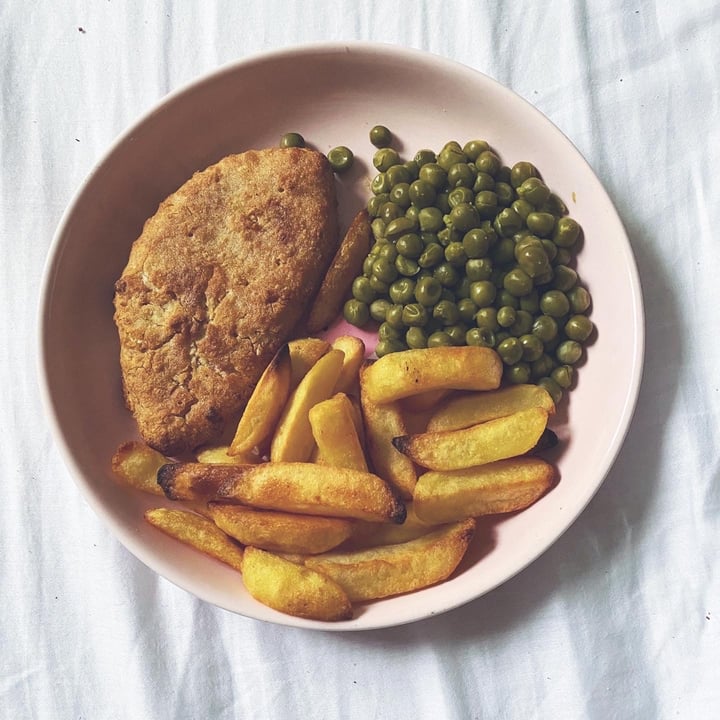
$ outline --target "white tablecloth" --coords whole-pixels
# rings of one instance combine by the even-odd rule
[[[654,1],[380,2],[374,0],[156,3],[113,0],[5,0],[0,6],[0,78],[1,408],[3,440],[0,457],[0,718],[107,718],[578,718],[720,718],[720,260],[720,6],[716,0]],[[483,71],[531,101],[567,134],[592,165],[617,205],[637,259],[646,303],[647,356],[639,403],[627,440],[605,483],[572,528],[530,567],[489,595],[440,617],[389,630],[344,634],[300,631],[247,619],[207,605],[153,574],[118,543],[87,505],[62,462],[42,412],[35,364],[38,295],[45,257],[61,214],[75,190],[114,138],[164,95],[218,66],[266,50],[315,41],[352,39],[388,42],[429,50]]]

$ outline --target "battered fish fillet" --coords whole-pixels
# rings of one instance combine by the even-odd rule
[[[161,204],[133,245],[127,266],[115,286],[115,321],[120,335],[120,359],[126,404],[135,417],[142,436],[149,445],[168,455],[179,455],[221,435],[228,420],[237,418],[267,363],[292,332],[317,291],[338,246],[337,207],[333,173],[325,157],[316,151],[296,148],[276,148],[229,156],[193,177]]]

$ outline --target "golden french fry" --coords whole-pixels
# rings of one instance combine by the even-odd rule
[[[432,470],[456,470],[480,465],[502,459],[523,455],[534,447],[542,435],[547,425],[548,413],[543,408],[535,407],[460,430],[440,432],[431,432],[394,438],[392,442],[395,447],[418,464]]]
[[[222,477],[222,483],[217,493],[217,499],[233,500],[255,507],[328,517],[344,517],[383,522],[403,523],[406,513],[404,504],[392,491],[387,483],[379,477],[370,473],[309,463],[272,462],[251,466],[235,466],[207,465],[187,463],[180,472],[204,474],[214,476],[210,483],[215,484]]]
[[[327,341],[317,338],[308,337],[289,341],[288,346],[290,355],[291,369],[291,389],[296,388],[300,382],[315,363],[330,350],[330,345]]]
[[[352,393],[356,388],[358,380],[358,372],[365,359],[365,343],[360,339],[353,336],[345,335],[337,338],[333,341],[331,347],[343,351],[344,357],[342,369],[334,390],[335,393]]]
[[[157,482],[157,473],[161,466],[168,462],[165,456],[140,441],[129,441],[120,446],[111,460],[111,467],[115,476],[124,483],[136,489],[149,493],[162,496],[164,492]]]
[[[429,391],[406,397],[401,401],[403,410],[412,413],[419,413],[426,412],[436,407],[450,394],[451,390],[441,389]]]
[[[416,516],[428,523],[442,523],[454,521],[470,516],[512,512],[523,509],[534,502],[549,489],[554,481],[555,471],[551,465],[539,458],[533,457],[517,457],[463,470],[443,472],[428,472],[420,476],[416,488],[413,505]]]
[[[239,505],[213,502],[208,505],[210,516],[220,529],[244,545],[249,545],[274,552],[313,554],[324,552],[338,546],[350,536],[353,530],[353,520],[294,514],[276,511],[255,509]]]
[[[327,328],[339,315],[342,302],[345,300],[353,280],[361,271],[363,261],[370,250],[371,234],[369,216],[365,210],[361,210],[354,218],[338,249],[310,310],[306,324],[308,332],[315,333]]]
[[[167,497],[172,500],[182,501],[205,502],[214,499],[225,477],[222,471],[218,472],[203,471],[202,469],[213,468],[233,467],[237,464],[185,463],[167,463],[160,468],[157,474],[157,482]]]
[[[449,577],[456,568],[465,553],[474,533],[475,521],[471,518],[431,532],[419,538],[404,543],[348,552],[333,552],[306,558],[305,565],[332,578],[344,589],[351,601],[365,601],[409,592],[438,583]]]
[[[406,507],[406,521],[400,525],[395,524],[355,521],[351,536],[348,542],[349,546],[354,549],[397,544],[418,538],[438,528],[438,523],[428,523],[418,518],[413,506],[413,502],[407,502]]]
[[[413,462],[394,447],[392,443],[393,439],[407,432],[398,403],[388,403],[380,407],[370,400],[365,390],[365,376],[368,366],[364,366],[360,372],[361,404],[364,421],[367,450],[374,472],[391,484],[404,499],[411,499],[417,476]]]
[[[346,620],[352,618],[352,607],[346,594],[338,584],[324,575],[258,548],[247,547],[245,551],[243,581],[250,595],[263,604],[285,614],[310,619],[326,621]]]
[[[291,360],[289,347],[286,343],[275,355],[261,376],[251,395],[240,419],[233,439],[230,445],[229,454],[235,456],[246,456],[270,438],[288,400],[291,384]]]
[[[231,455],[229,453],[230,448],[227,446],[209,446],[202,449],[196,453],[196,458],[198,462],[216,464],[249,464],[259,462],[261,459],[259,455],[253,452]]]
[[[318,360],[316,364],[310,369],[290,396],[275,431],[270,448],[270,458],[272,462],[304,462],[310,459],[315,444],[309,420],[309,411],[314,405],[330,397],[341,371],[344,354],[339,350],[330,350]]]
[[[243,557],[243,549],[232,540],[210,520],[194,513],[183,510],[163,508],[157,508],[145,511],[145,517],[148,522],[163,532],[200,551],[229,565],[237,570],[242,571]]]
[[[470,393],[453,397],[442,404],[428,421],[427,431],[432,432],[456,430],[501,417],[532,407],[543,407],[549,415],[554,413],[555,405],[549,393],[541,386],[530,384],[519,384],[493,391]]]
[[[308,413],[313,436],[318,448],[318,461],[325,465],[348,468],[367,472],[368,469],[363,450],[355,429],[352,405],[346,394],[338,393],[332,397],[313,406]]]
[[[499,387],[502,376],[503,363],[495,351],[489,348],[474,346],[443,346],[423,349],[414,349],[391,353],[383,356],[365,370],[365,393],[374,404],[383,404],[428,391],[444,389],[471,390],[491,390]]]

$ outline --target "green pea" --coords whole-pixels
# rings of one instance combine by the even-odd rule
[[[475,258],[473,259],[468,259],[465,265],[465,273],[470,283],[485,280],[489,280],[492,275],[492,261],[488,258]]]
[[[482,219],[493,219],[497,213],[499,203],[497,194],[492,190],[481,190],[475,195],[474,205],[479,214]]]
[[[440,191],[446,186],[447,178],[447,173],[438,163],[427,163],[420,166],[419,179],[429,183],[436,191]]]
[[[405,341],[409,348],[414,349],[419,349],[426,348],[428,340],[427,334],[423,328],[415,326],[408,328],[405,337]]]
[[[540,309],[545,314],[555,318],[559,318],[567,314],[570,309],[570,304],[566,295],[562,292],[558,290],[549,290],[540,297]]]
[[[375,347],[375,352],[378,357],[379,358],[394,352],[399,352],[407,349],[405,343],[400,340],[380,340]]]
[[[494,284],[488,280],[470,283],[470,297],[476,305],[480,308],[492,305],[495,299],[497,290]]]
[[[535,361],[531,363],[531,378],[536,380],[542,377],[550,375],[555,365],[554,361],[548,354],[543,354]]]
[[[404,334],[403,330],[394,327],[386,322],[382,322],[378,329],[378,336],[379,340],[399,340],[403,338]]]
[[[553,240],[558,247],[567,248],[572,247],[576,242],[580,234],[580,226],[575,220],[569,217],[561,217],[557,222],[553,236]]]
[[[564,265],[556,265],[553,270],[552,288],[566,293],[576,285],[578,277],[576,271],[569,267]]]
[[[446,191],[442,191],[437,193],[435,202],[435,206],[440,209],[443,214],[449,213],[451,209],[449,202],[449,193]]]
[[[427,208],[432,206],[436,199],[437,194],[436,189],[431,183],[419,177],[411,183],[409,187],[409,195],[411,203],[419,208]]]
[[[363,275],[369,279],[372,275],[372,265],[376,258],[372,255],[368,255],[363,262]]]
[[[280,143],[280,147],[285,148],[295,147],[302,148],[306,147],[305,141],[302,135],[296,132],[289,132],[281,136]]]
[[[376,195],[387,193],[389,193],[392,188],[391,184],[385,173],[381,172],[376,175],[371,182],[371,191]]]
[[[409,278],[418,274],[420,270],[417,260],[399,255],[398,256],[395,261],[395,268],[400,275]]]
[[[457,268],[448,262],[442,262],[433,269],[433,278],[443,287],[448,288],[453,287],[460,281],[460,276]]]
[[[474,302],[469,298],[460,298],[457,302],[457,307],[459,312],[459,316],[461,320],[467,323],[471,323],[474,319],[478,309]]]
[[[465,253],[468,258],[484,258],[488,253],[490,246],[490,239],[488,234],[481,226],[470,230],[463,236],[462,243]]]
[[[403,277],[392,283],[389,288],[389,296],[392,303],[403,305],[409,303],[414,299],[415,281],[407,277]]]
[[[512,336],[519,337],[531,332],[534,320],[533,316],[528,312],[517,308],[515,321],[508,329]]]
[[[450,242],[445,248],[444,252],[446,261],[456,267],[464,267],[468,259],[464,249],[463,243],[459,242]]]
[[[515,256],[521,269],[525,273],[531,278],[535,278],[543,275],[552,272],[551,266],[545,250],[540,242],[536,244],[524,244],[519,250],[516,246]]]
[[[411,202],[409,194],[409,184],[406,182],[401,182],[396,184],[395,184],[390,192],[391,201],[403,208],[406,209],[410,206]]]
[[[511,169],[510,182],[513,188],[517,188],[530,177],[538,177],[538,171],[532,163],[525,161],[521,161],[514,164]]]
[[[351,290],[352,294],[355,299],[368,304],[376,299],[376,292],[372,289],[369,279],[363,276],[356,277],[352,283]]]
[[[418,220],[419,226],[422,231],[435,233],[444,228],[443,214],[437,207],[423,207],[418,214]]]
[[[535,316],[539,315],[539,292],[534,288],[530,293],[520,298],[520,309],[528,312]]]
[[[393,262],[383,257],[376,260],[373,264],[372,272],[374,277],[385,283],[391,283],[396,279],[398,274]]]
[[[386,238],[391,241],[396,241],[402,234],[415,232],[418,228],[418,222],[413,220],[410,218],[403,216],[392,220],[388,223],[385,229]]]
[[[535,319],[532,329],[532,333],[538,337],[543,343],[548,343],[553,341],[558,335],[558,325],[555,319],[548,315],[541,315]]]
[[[402,164],[394,165],[387,169],[386,176],[392,187],[394,187],[400,184],[409,184],[411,180],[410,171]]]
[[[433,307],[433,318],[440,320],[443,325],[456,325],[460,319],[460,315],[457,305],[453,302],[449,300],[441,300]]]
[[[487,173],[483,172],[477,172],[472,189],[475,194],[484,191],[494,191],[495,185],[495,179]]]
[[[449,346],[453,345],[452,339],[449,334],[443,331],[436,331],[431,334],[428,338],[427,343],[427,348],[445,346]]]
[[[379,210],[378,217],[386,223],[386,235],[387,233],[387,225],[394,220],[404,216],[403,208],[391,199],[390,201],[383,203]]]
[[[490,254],[494,267],[499,268],[506,266],[514,261],[515,242],[509,237],[503,237],[496,243],[492,249]]]
[[[517,315],[516,314],[516,309],[508,305],[504,305],[497,309],[497,323],[504,328],[509,328],[515,323]]]
[[[476,328],[478,327],[467,330],[465,337],[465,341],[467,345],[485,347],[494,347],[496,340],[494,332],[487,328]]]
[[[506,207],[497,214],[493,223],[493,226],[499,236],[509,238],[522,227],[522,219],[511,207]]]
[[[527,362],[521,361],[512,365],[504,367],[503,376],[506,381],[511,384],[524,384],[530,382],[531,372],[530,367]]]
[[[558,248],[552,240],[548,239],[542,239],[542,244],[547,256],[550,263],[554,263],[558,252]]]
[[[558,405],[562,399],[563,393],[562,389],[554,379],[547,377],[542,377],[537,380],[537,384],[545,389],[551,397],[554,403]]]
[[[457,206],[465,203],[468,204],[473,203],[475,196],[473,192],[466,187],[456,187],[448,192],[448,199],[451,209]]]
[[[389,192],[380,192],[369,199],[367,205],[367,210],[369,215],[374,218],[378,216],[380,209],[384,203],[390,200]]]
[[[463,153],[459,144],[453,140],[444,145],[437,157],[437,162],[444,170],[448,171],[451,167],[457,163],[467,163],[468,157]]]
[[[373,274],[369,279],[371,286],[375,292],[379,295],[386,295],[389,289],[389,283],[382,280]]]
[[[385,147],[375,151],[373,158],[373,164],[378,171],[383,172],[387,171],[389,168],[400,164],[400,158],[397,151],[389,147]]]
[[[444,328],[444,332],[446,332],[450,338],[453,345],[458,346],[465,344],[466,333],[468,328],[464,324],[456,323],[458,324],[449,325]]]
[[[421,167],[426,164],[431,163],[436,163],[437,158],[435,152],[429,149],[420,149],[416,154],[414,158],[415,162]]]
[[[550,191],[546,185],[537,177],[530,177],[523,182],[516,190],[519,197],[532,204],[535,208],[539,208],[543,205],[550,195]]]
[[[475,160],[475,165],[479,173],[480,172],[486,173],[494,178],[499,171],[502,165],[500,158],[491,150],[485,150],[480,153]]]
[[[565,334],[569,339],[579,342],[585,342],[590,336],[594,327],[592,322],[586,315],[577,314],[571,316],[566,323],[564,328]]]
[[[570,365],[562,365],[552,370],[550,376],[562,389],[568,389],[572,385],[574,372],[574,368]]]
[[[478,328],[486,328],[497,332],[501,327],[498,320],[498,312],[495,307],[487,306],[479,309],[477,311],[474,318],[475,323]]]
[[[511,337],[509,332],[501,329],[494,334],[495,338],[495,346],[507,339]]]
[[[498,205],[502,207],[509,207],[516,198],[514,190],[508,183],[500,182],[496,182],[495,188],[495,192],[498,198]]]
[[[518,338],[512,337],[508,337],[500,342],[497,347],[497,351],[504,363],[508,365],[512,365],[520,361],[522,357],[522,347]]]
[[[404,310],[404,306],[400,304],[392,304],[386,311],[385,318],[385,322],[396,328],[403,328],[404,326],[402,315]]]
[[[381,243],[379,249],[377,253],[377,257],[385,259],[393,263],[398,254],[396,248],[394,244],[386,241]]]
[[[527,215],[525,219],[528,229],[536,235],[543,238],[548,237],[552,234],[555,224],[555,218],[552,214],[544,212],[532,212]]]
[[[372,220],[371,225],[371,231],[375,240],[385,239],[385,232],[386,222],[381,218],[377,217]]]
[[[568,214],[568,209],[565,203],[555,194],[551,192],[547,200],[541,209],[546,212],[548,212],[559,218]]]
[[[403,324],[408,327],[421,327],[427,324],[430,316],[426,307],[419,303],[409,303],[403,308],[402,317]]]
[[[375,125],[369,132],[369,138],[371,143],[378,148],[384,148],[390,146],[392,139],[392,133],[386,126],[380,125]]]
[[[362,327],[369,321],[370,317],[369,309],[367,304],[356,299],[350,299],[344,304],[343,313],[344,319],[349,323],[358,327]]]
[[[418,179],[419,171],[419,167],[418,163],[414,160],[408,160],[403,163],[403,167],[407,170],[409,178],[410,178],[409,182],[412,182]]]
[[[490,149],[488,143],[484,140],[471,140],[466,142],[462,149],[464,153],[470,161],[475,161],[481,153]]]
[[[572,365],[579,361],[582,356],[582,346],[579,342],[572,340],[565,340],[559,344],[555,351],[556,359],[562,364]]]
[[[531,362],[538,360],[544,354],[544,346],[541,340],[536,335],[530,334],[524,334],[518,337],[522,348],[522,361]]]
[[[523,221],[527,222],[527,218],[531,213],[535,211],[534,207],[530,203],[523,199],[517,198],[511,205],[512,209],[521,217]]]
[[[418,263],[421,268],[432,268],[441,263],[444,259],[444,249],[439,243],[429,243],[425,247],[418,260]]]
[[[591,302],[591,298],[589,292],[582,286],[577,285],[566,293],[570,304],[570,308],[572,312],[577,314],[584,313],[589,309]]]
[[[419,209],[416,207],[411,205],[411,206],[407,208],[405,213],[405,217],[413,222],[416,228],[419,228],[419,219],[418,221]]]
[[[450,188],[464,187],[467,189],[473,189],[476,172],[473,166],[463,162],[459,162],[452,165],[448,170],[448,184]]]
[[[336,173],[343,173],[350,169],[354,163],[354,154],[347,146],[337,146],[329,151],[327,154],[327,158],[333,171]]]
[[[454,229],[463,234],[471,229],[479,227],[481,222],[480,216],[476,208],[468,202],[466,203],[461,203],[452,208],[450,215],[450,221]]]
[[[427,307],[431,307],[437,303],[440,297],[442,290],[442,285],[436,277],[421,277],[416,284],[414,296],[418,303]]]
[[[383,298],[374,300],[370,305],[369,308],[370,317],[377,322],[384,322],[386,317],[387,310],[391,307],[391,303],[387,300]]]
[[[424,244],[419,235],[415,233],[405,233],[398,238],[396,242],[396,248],[399,254],[404,257],[415,259],[419,258],[424,250]]]
[[[505,276],[503,284],[504,289],[516,297],[522,297],[532,291],[533,287],[533,282],[531,277],[521,268],[512,268]]]

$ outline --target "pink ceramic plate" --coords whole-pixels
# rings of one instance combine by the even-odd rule
[[[636,267],[624,229],[601,183],[573,145],[548,119],[514,93],[474,70],[429,54],[384,45],[346,44],[312,46],[267,54],[227,67],[171,95],[119,139],[82,185],[63,217],[49,254],[41,306],[40,368],[49,416],[69,469],[88,500],[119,540],[148,567],[200,598],[245,616],[307,628],[354,630],[398,625],[450,610],[490,591],[525,567],[553,543],[578,516],[608,473],[626,435],[639,389],[644,345],[642,301]],[[592,319],[600,330],[569,401],[559,414],[559,431],[567,440],[557,460],[562,480],[556,488],[528,510],[499,521],[482,523],[471,555],[451,579],[439,586],[360,607],[354,620],[331,625],[288,617],[260,605],[248,596],[237,573],[162,535],[143,521],[142,512],[156,501],[120,487],[110,476],[109,461],[118,444],[136,435],[135,427],[121,400],[117,337],[112,318],[113,285],[125,264],[131,244],[160,201],[198,170],[230,153],[276,145],[282,133],[296,129],[322,152],[340,143],[352,147],[358,159],[354,170],[339,181],[342,220],[345,224],[369,196],[372,150],[367,131],[379,122],[393,129],[408,156],[424,146],[438,149],[448,140],[488,139],[508,165],[522,159],[537,164],[549,186],[565,200],[586,233],[577,268],[594,299]]]

